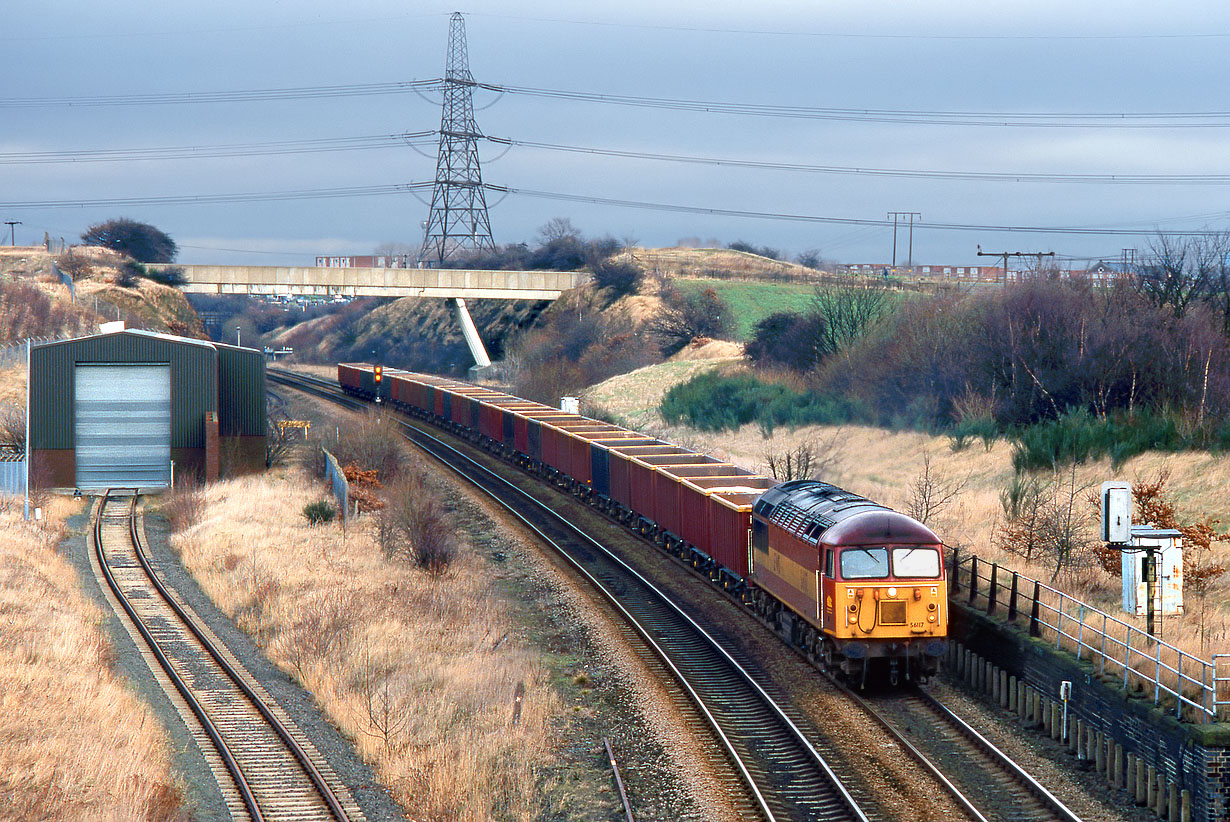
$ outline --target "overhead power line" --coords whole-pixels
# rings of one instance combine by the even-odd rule
[[[802,119],[942,125],[1038,127],[1053,128],[1230,128],[1230,111],[1192,112],[995,112],[856,108],[807,106],[652,97],[481,83],[475,86],[494,92],[534,97],[638,107],[736,115]]]
[[[269,89],[239,90],[208,92],[187,92],[66,97],[0,98],[0,108],[73,107],[126,106],[239,102],[368,96],[409,93],[425,89],[437,88],[442,82],[438,79],[408,81]]]
[[[541,17],[476,12],[470,12],[472,16],[522,21],[599,27],[705,33],[867,40],[950,41],[1127,41],[1224,39],[1230,36],[1228,32],[1117,34],[954,34],[886,33],[839,31],[819,31],[673,25]]]
[[[898,169],[787,163],[635,151],[566,145],[486,136],[487,141],[503,145],[563,152],[680,163],[811,173],[996,182],[1121,184],[1148,185],[1170,184],[1177,185],[1230,185],[1230,174],[1094,174],[983,172]]]
[[[570,202],[669,212],[783,221],[844,225],[893,227],[893,220],[849,218],[811,215],[780,212],[765,212],[627,200],[490,185],[485,186],[490,190],[516,195]],[[918,221],[913,224],[919,230],[971,231],[1106,236],[1135,236],[1155,234],[1165,234],[1175,236],[1220,236],[1223,232],[1211,230],[1176,231],[1160,231],[1155,228],[1124,228],[1000,225],[924,222]]]
[[[426,145],[435,142],[423,139],[435,136],[434,130],[409,133],[302,140],[195,146],[68,150],[35,152],[0,152],[0,165],[23,164],[136,161],[278,155],[376,149],[414,145]]]
[[[434,183],[428,181],[402,184],[377,185],[340,188],[222,194],[175,195],[125,198],[106,198],[71,200],[22,201],[0,203],[0,209],[40,209],[172,205],[304,200],[387,195],[413,192],[420,189],[430,188]]]

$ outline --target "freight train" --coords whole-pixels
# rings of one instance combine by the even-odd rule
[[[338,365],[338,382],[347,393],[370,400],[375,399],[440,426],[567,490],[679,557],[744,603],[818,664],[858,686],[881,675],[895,685],[900,679],[923,679],[935,672],[946,649],[947,621],[946,573],[941,538],[917,520],[827,483],[813,480],[777,481],[703,454],[618,426],[456,380],[358,364]]]

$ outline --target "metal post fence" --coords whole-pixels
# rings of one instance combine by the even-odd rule
[[[1004,580],[999,564],[980,562],[976,555],[954,560],[949,584],[954,594],[967,584],[969,604],[993,616],[1002,598],[1000,588],[1007,588],[1008,606],[1005,621],[1014,622],[1019,611],[1020,586],[1033,584],[1028,633],[1095,666],[1099,673],[1119,677],[1124,690],[1152,696],[1153,702],[1185,721],[1217,721],[1220,716],[1230,719],[1230,654],[1218,654],[1207,660],[1151,636],[1124,618],[1115,616],[1052,587],[1013,571],[1009,580]],[[985,598],[978,598],[985,584]]]

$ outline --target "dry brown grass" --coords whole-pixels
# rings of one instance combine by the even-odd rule
[[[7,405],[12,405],[21,409],[23,416],[25,411],[27,378],[24,355],[17,361],[13,361],[0,368],[0,406]]]
[[[111,650],[101,629],[102,614],[77,588],[77,573],[55,549],[64,515],[78,511],[81,504],[59,498],[48,505],[44,524],[23,523],[19,509],[0,511],[0,681],[0,820],[164,820],[184,818],[181,787],[170,772],[170,753],[161,728],[147,706],[138,700],[111,670]]]
[[[328,365],[324,365],[294,362],[294,361],[285,362],[279,361],[276,367],[282,367],[294,371],[326,379],[336,380],[337,376],[337,366],[332,364]]]
[[[788,278],[793,279],[820,279],[821,273],[791,262],[777,261],[754,254],[722,248],[632,248],[619,257],[630,257],[648,271],[669,276],[698,277],[713,276],[716,271],[725,277],[752,279]]]
[[[491,593],[492,568],[470,550],[461,550],[447,574],[437,578],[382,555],[367,521],[311,527],[299,512],[324,493],[322,485],[289,468],[264,477],[231,480],[207,488],[207,511],[199,524],[175,535],[173,543],[209,595],[261,644],[270,657],[311,691],[335,724],[345,732],[413,819],[534,820],[542,809],[536,782],[552,745],[549,722],[557,707],[535,654],[508,635],[510,621],[503,604]],[[527,690],[518,724],[512,722],[513,694],[521,682]]]

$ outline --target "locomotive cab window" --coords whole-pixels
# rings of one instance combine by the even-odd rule
[[[824,569],[823,573],[826,578],[833,578],[835,575],[835,562],[833,549],[830,548],[825,550],[824,559]]]
[[[889,557],[887,548],[847,548],[841,552],[840,560],[841,574],[844,579],[877,579],[886,578],[889,574]]]
[[[928,547],[893,548],[892,553],[893,572],[896,577],[919,578],[938,578],[940,574],[940,560],[939,553],[936,549]]]

